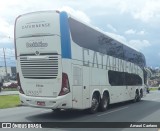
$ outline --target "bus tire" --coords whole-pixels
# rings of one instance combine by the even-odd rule
[[[141,97],[142,99],[141,95],[140,93],[137,99],[137,102],[141,101]]]
[[[101,99],[99,107],[100,111],[106,111],[108,107],[109,103],[109,97],[107,93],[104,93],[102,99]]]
[[[97,112],[99,105],[99,99],[96,93],[94,93],[92,97],[91,109],[90,107],[89,112],[89,113],[93,114]]]
[[[140,93],[140,97],[143,98],[143,90],[141,88]]]
[[[141,101],[141,97],[139,96],[137,100],[137,102]]]
[[[139,96],[140,98],[139,93],[137,90],[135,93],[135,98],[133,100],[134,103],[139,101]]]

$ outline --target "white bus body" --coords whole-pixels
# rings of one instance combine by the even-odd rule
[[[96,112],[99,106],[101,106],[102,110],[106,110],[108,104],[131,100],[139,101],[142,96],[144,95],[143,90],[145,80],[144,75],[145,58],[142,54],[124,45],[101,32],[84,23],[77,20],[65,12],[51,11],[43,11],[39,12],[30,13],[17,17],[15,24],[15,51],[17,62],[17,75],[19,87],[19,95],[22,103],[29,106],[54,109],[91,109],[91,112]]]

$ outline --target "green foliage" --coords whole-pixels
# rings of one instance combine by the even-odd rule
[[[18,95],[6,95],[4,96],[0,96],[0,109],[7,108],[16,107],[16,106],[20,105],[20,100]]]

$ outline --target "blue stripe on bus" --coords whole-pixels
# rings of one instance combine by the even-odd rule
[[[71,59],[71,45],[70,34],[69,29],[68,16],[66,12],[61,12],[60,15],[60,25],[61,39],[61,50],[62,58],[67,58]]]

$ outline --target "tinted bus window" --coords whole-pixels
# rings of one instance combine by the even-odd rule
[[[130,73],[123,72],[113,71],[109,70],[111,71],[108,71],[108,74],[109,82],[111,86],[122,86],[126,85],[127,86],[131,86],[142,85],[142,78],[138,75]]]
[[[123,45],[120,43],[119,43],[113,39],[96,30],[89,27],[84,24],[77,21],[71,18],[69,18],[69,22],[70,28],[72,39],[75,43],[82,47],[89,49],[105,54],[116,57],[122,59],[123,59]]]
[[[69,18],[69,23],[72,39],[75,43],[82,47],[89,49],[105,54],[118,58],[124,60],[134,63],[142,68],[143,67],[145,66],[145,60],[143,55],[137,51],[128,47],[104,34],[82,23],[73,19],[74,18]]]

